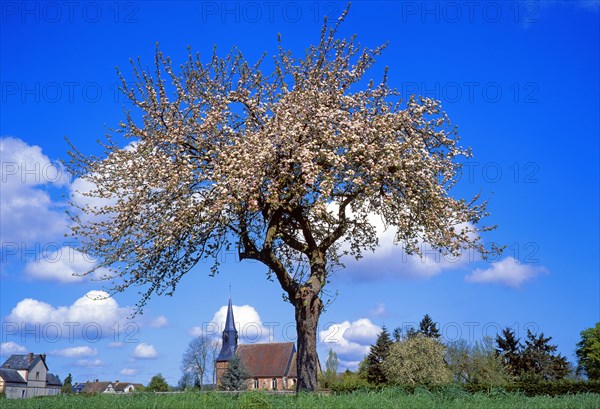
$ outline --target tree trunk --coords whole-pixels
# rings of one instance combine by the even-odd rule
[[[320,366],[317,353],[317,329],[319,317],[323,308],[323,304],[317,293],[303,286],[300,290],[295,303],[295,314],[297,333],[297,374],[298,378],[297,387],[297,391],[316,391],[318,387],[318,380],[317,376],[320,371]]]

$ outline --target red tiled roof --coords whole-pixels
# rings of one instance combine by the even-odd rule
[[[252,377],[295,377],[295,358],[296,354],[294,343],[291,342],[287,343],[267,343],[238,345],[236,353],[248,369]],[[292,364],[294,369],[293,376],[291,372]]]
[[[115,391],[119,392],[123,392],[127,387],[131,385],[134,386],[135,390],[138,390],[143,389],[143,385],[138,383],[118,382],[113,385]]]
[[[297,356],[296,352],[294,352],[288,373],[288,377],[296,378],[297,376]]]
[[[87,382],[84,387],[82,391],[84,393],[101,393],[105,391],[112,382]]]

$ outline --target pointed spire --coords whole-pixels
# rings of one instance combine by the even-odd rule
[[[232,305],[231,296],[229,300],[225,326],[222,337],[222,347],[218,357],[216,361],[229,361],[235,354],[237,348],[238,334],[235,325]]]
[[[230,297],[229,301],[226,320],[225,325],[224,331],[233,331],[237,333],[233,314],[232,303],[231,299]]]

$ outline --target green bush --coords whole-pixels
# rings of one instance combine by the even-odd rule
[[[347,371],[342,374],[335,381],[328,384],[328,388],[332,391],[336,393],[345,393],[360,390],[369,389],[369,383],[357,373]]]

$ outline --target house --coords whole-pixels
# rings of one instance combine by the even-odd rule
[[[8,358],[0,368],[0,393],[4,393],[7,398],[27,398],[37,396],[59,395],[62,385],[58,377],[48,372],[48,367],[46,363],[46,355],[29,353],[21,355],[13,355]]]
[[[73,393],[76,394],[81,393],[85,387],[86,383],[75,383],[71,388]]]
[[[295,344],[291,342],[281,343],[261,343],[242,345],[238,345],[238,333],[235,327],[231,298],[229,302],[225,326],[222,337],[222,347],[215,364],[216,368],[217,386],[221,385],[220,380],[227,368],[230,360],[237,355],[247,368],[250,374],[248,382],[248,389],[285,390],[291,390],[296,388],[297,377],[296,364],[296,351]]]
[[[97,379],[93,382],[86,382],[84,387],[81,392],[86,394],[107,393],[115,393],[115,391],[113,383],[109,381],[100,381]]]
[[[87,382],[84,384],[76,384],[78,392],[77,393],[93,394],[102,393],[114,393],[118,394],[125,393],[131,393],[137,391],[143,390],[143,385],[138,383],[122,382],[118,380],[114,382],[106,381],[100,381],[97,379],[93,382]]]
[[[132,393],[138,391],[144,390],[144,386],[139,383],[119,382],[118,379],[115,383],[114,387],[115,393]]]

